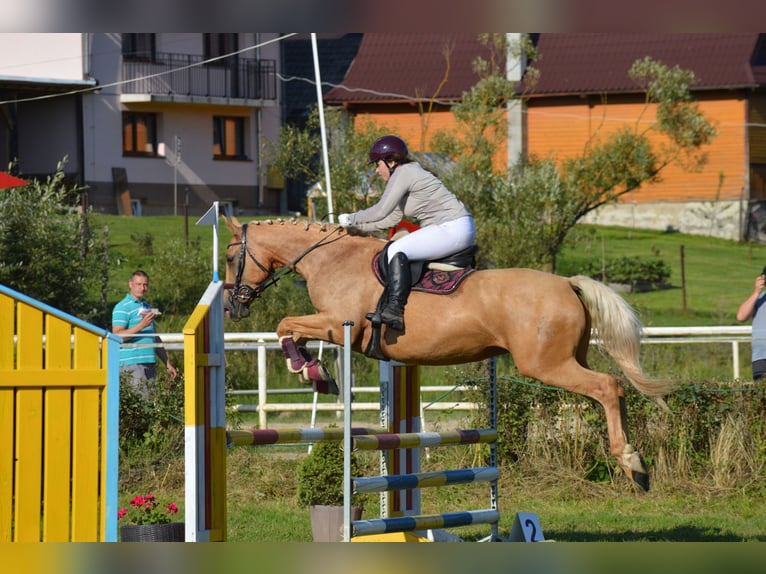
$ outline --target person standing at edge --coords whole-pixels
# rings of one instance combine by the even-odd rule
[[[761,310],[766,300],[766,292],[764,288],[766,284],[766,266],[762,273],[755,279],[753,291],[748,298],[743,301],[737,311],[736,318],[740,323],[752,318],[751,357],[753,376],[754,382],[762,379],[766,374],[766,310]]]
[[[118,336],[141,335],[140,337],[125,337],[125,341],[130,344],[149,345],[155,344],[155,314],[144,298],[149,288],[149,277],[143,270],[135,270],[129,279],[129,291],[123,299],[115,305],[112,315],[112,332]],[[156,357],[161,359],[172,379],[177,378],[177,372],[163,347],[133,346],[120,348],[120,371],[131,373],[131,385],[146,398],[150,395],[149,382],[156,378]]]

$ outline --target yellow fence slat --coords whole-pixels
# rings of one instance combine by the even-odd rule
[[[71,462],[71,389],[49,389],[45,391],[44,460],[43,491],[43,542],[69,542],[70,490]]]
[[[15,301],[7,295],[0,294],[0,369],[9,369],[13,367],[14,363],[14,340],[15,330],[14,326],[15,318],[14,305],[15,307]]]
[[[43,355],[42,346],[43,324],[43,312],[27,304],[19,303],[17,306],[17,363],[19,370],[26,370],[41,369]]]
[[[100,392],[96,389],[78,389],[74,391],[73,416],[73,443],[72,456],[77,462],[72,474],[72,542],[97,540],[97,529],[99,522],[99,485],[100,451],[98,443],[94,438],[99,436],[100,410]]]
[[[42,390],[24,389],[16,392],[16,419],[18,424],[16,434],[15,509],[14,540],[24,542],[40,542],[41,487],[42,467]]]
[[[71,390],[67,388],[48,388],[45,393],[43,501],[43,526],[42,539],[46,542],[65,542],[69,540],[70,489],[71,415]],[[45,366],[46,370],[70,370],[72,365],[70,340],[71,334],[71,324],[50,314],[45,319],[46,325]]]
[[[101,369],[100,361],[101,357],[99,352],[100,342],[100,338],[95,334],[78,327],[74,327],[74,367],[78,372],[84,371]],[[103,385],[107,382],[104,376]]]
[[[13,479],[15,459],[14,440],[15,419],[14,414],[14,400],[15,392],[11,390],[0,389],[0,543],[11,541],[13,510]]]

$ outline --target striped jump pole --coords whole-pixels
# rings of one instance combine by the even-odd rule
[[[455,470],[436,471],[424,473],[373,477],[362,477],[353,479],[354,493],[367,493],[429,487],[437,487],[460,484],[466,484],[480,482],[489,482],[497,480],[499,476],[499,470],[495,467],[484,467]]]
[[[352,441],[355,449],[364,450],[411,449],[449,445],[461,445],[493,442],[497,440],[497,431],[493,429],[474,429],[453,431],[366,435],[353,437]]]
[[[237,446],[255,446],[279,444],[292,444],[311,443],[323,441],[335,441],[339,442],[343,440],[345,430],[340,428],[296,428],[292,429],[267,429],[231,430],[226,433],[228,447]],[[371,435],[384,432],[384,429],[376,428],[355,427],[351,429],[352,437],[358,436]]]
[[[499,520],[499,512],[494,509],[479,510],[420,516],[408,516],[356,521],[352,522],[353,530],[353,536],[360,536],[378,534],[384,534],[417,530],[431,530],[479,524],[496,524]]]

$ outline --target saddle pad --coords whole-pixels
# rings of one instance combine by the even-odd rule
[[[476,269],[470,267],[451,270],[442,270],[426,268],[421,277],[412,287],[412,291],[418,291],[436,294],[449,294],[456,290],[462,281]],[[381,253],[377,253],[372,260],[372,269],[377,279],[381,284],[385,284],[379,270],[378,261]]]

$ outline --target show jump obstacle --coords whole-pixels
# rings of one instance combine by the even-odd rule
[[[382,362],[381,385],[381,428],[353,427],[351,421],[351,352],[349,343],[344,344],[343,398],[344,402],[344,429],[339,429],[225,430],[225,409],[222,282],[212,282],[184,328],[184,344],[186,383],[186,541],[226,541],[226,506],[225,459],[227,446],[252,446],[281,443],[309,443],[321,441],[344,441],[344,542],[356,537],[363,540],[398,532],[427,531],[430,539],[439,540],[440,529],[484,523],[493,525],[490,540],[498,540],[497,480],[494,360],[490,368],[490,428],[484,429],[441,432],[421,432],[419,369]],[[490,484],[490,508],[426,516],[420,515],[419,489],[423,487],[439,487],[470,482],[486,482]],[[420,447],[488,443],[491,451],[489,467],[420,473]],[[351,521],[351,492],[381,492],[381,519]],[[385,453],[381,458],[381,475],[376,477],[351,477],[351,453],[353,449],[379,450]],[[345,341],[349,342],[351,323],[345,323]]]
[[[88,542],[117,540],[117,527],[119,380],[119,349],[121,338],[6,287],[0,284],[0,542]]]

